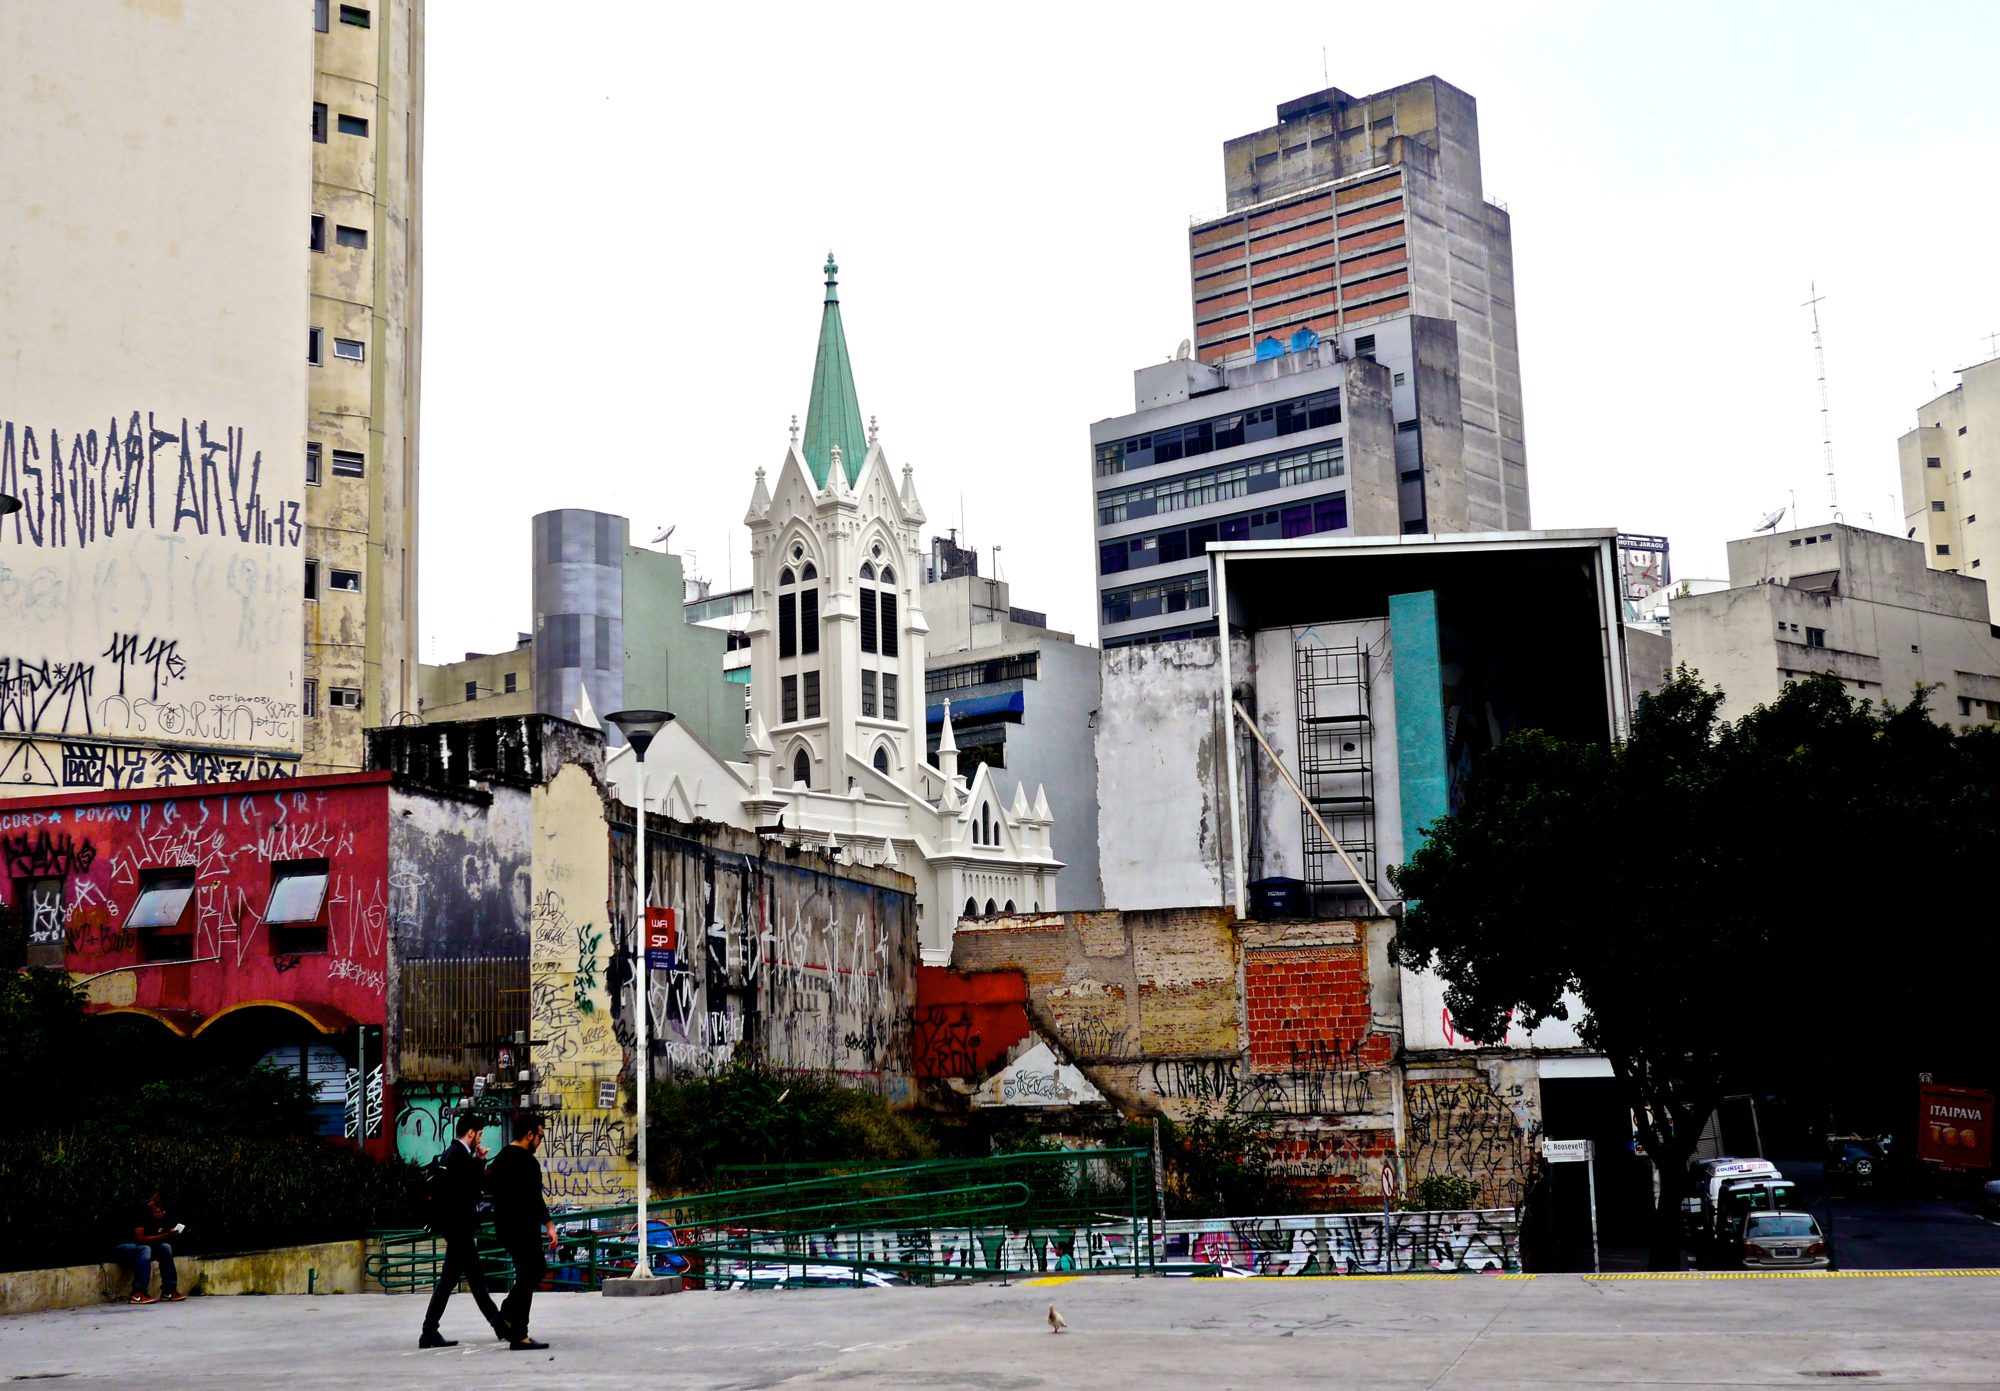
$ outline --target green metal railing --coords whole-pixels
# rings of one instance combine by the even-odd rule
[[[654,1271],[714,1287],[900,1284],[1002,1279],[1054,1270],[1147,1272],[1153,1268],[1155,1199],[1150,1154],[1143,1149],[1040,1152],[870,1168],[849,1164],[734,1165],[720,1174],[748,1183],[718,1192],[664,1200],[649,1206],[648,1245]],[[548,1283],[553,1288],[595,1288],[605,1277],[630,1273],[636,1262],[636,1209],[631,1205],[558,1214],[561,1238]],[[434,1282],[443,1254],[441,1241],[425,1232],[380,1232],[368,1271],[385,1289],[416,1289]],[[511,1267],[487,1228],[482,1234],[481,1255],[490,1280],[511,1279]]]

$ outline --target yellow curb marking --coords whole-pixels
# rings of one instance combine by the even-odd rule
[[[1859,1270],[1834,1271],[1816,1270],[1637,1272],[1583,1275],[1584,1281],[1656,1280],[1825,1279],[1929,1278],[1952,1277],[2000,1277],[2000,1268],[1950,1268],[1946,1269]]]
[[[1025,1287],[1044,1287],[1064,1285],[1078,1279],[1077,1275],[1067,1275],[1047,1276],[1035,1278],[1022,1282]]]

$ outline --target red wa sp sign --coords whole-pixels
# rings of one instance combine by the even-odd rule
[[[1917,1137],[1917,1158],[1951,1168],[1983,1170],[1991,1164],[1996,1101],[1993,1091],[1928,1084],[1920,1087],[1920,1110]]]

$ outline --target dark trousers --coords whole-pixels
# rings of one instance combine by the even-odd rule
[[[547,1267],[543,1252],[544,1232],[539,1227],[506,1235],[503,1240],[514,1268],[513,1284],[501,1307],[501,1315],[515,1341],[528,1338],[530,1312],[533,1295],[546,1275]]]
[[[424,1318],[423,1331],[436,1332],[447,1302],[462,1277],[467,1281],[475,1302],[489,1324],[499,1324],[499,1312],[486,1289],[473,1231],[446,1233],[446,1254]]]
[[[114,1249],[130,1260],[133,1270],[133,1293],[143,1295],[149,1291],[152,1268],[157,1260],[160,1269],[162,1295],[173,1294],[177,1288],[177,1275],[171,1245],[163,1241],[148,1243],[122,1243]]]

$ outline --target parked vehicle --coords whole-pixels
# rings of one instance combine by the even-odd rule
[[[1833,1269],[1831,1248],[1816,1219],[1809,1213],[1798,1211],[1759,1211],[1746,1214],[1739,1250],[1742,1266],[1752,1269]]]
[[[1988,1221],[2000,1222],[2000,1180],[1989,1180],[1982,1185],[1979,1203],[1979,1214]]]
[[[1732,1156],[1719,1156],[1689,1161],[1689,1190],[1681,1205],[1684,1235],[1690,1239],[1699,1237],[1702,1230],[1703,1201],[1712,1175],[1719,1167],[1747,1162]]]
[[[1797,1186],[1788,1180],[1766,1176],[1755,1176],[1748,1178],[1727,1180],[1722,1186],[1712,1207],[1707,1210],[1705,1235],[1714,1241],[1731,1247],[1740,1240],[1745,1217],[1754,1212],[1798,1210],[1802,1207]]]
[[[908,1285],[907,1279],[900,1274],[872,1269],[825,1264],[739,1266],[731,1267],[725,1284],[728,1289],[819,1288],[844,1287],[884,1288]]]
[[[1885,1143],[1880,1139],[1856,1136],[1828,1136],[1825,1173],[1829,1193],[1876,1188],[1886,1181],[1888,1156]]]

